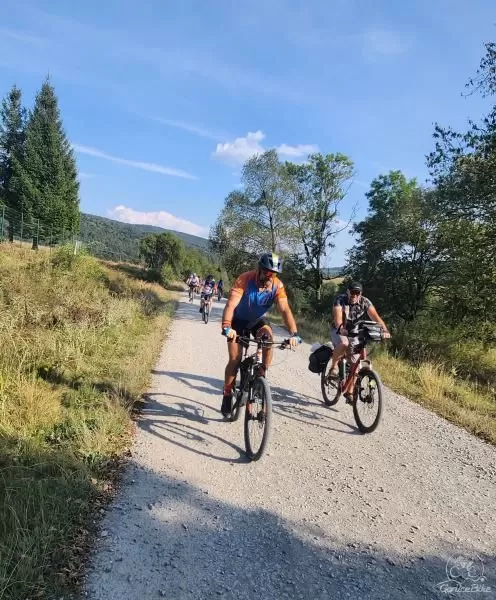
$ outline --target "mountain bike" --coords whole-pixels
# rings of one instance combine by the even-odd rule
[[[378,373],[374,370],[368,357],[366,347],[369,342],[381,342],[383,338],[382,330],[375,321],[359,321],[348,335],[349,341],[348,358],[344,357],[338,363],[338,377],[334,378],[327,374],[327,367],[321,372],[321,388],[325,406],[332,406],[337,403],[341,395],[345,396],[347,403],[352,405],[354,417],[358,428],[362,433],[371,433],[377,428],[382,414],[382,384]],[[348,393],[356,376],[353,394],[351,398]]]
[[[202,316],[204,323],[207,324],[209,319],[210,309],[212,297],[212,295],[209,295],[208,297],[204,299],[204,303],[203,307]]]
[[[189,302],[194,302],[195,291],[195,287],[190,285],[189,288]]]
[[[281,349],[290,349],[288,338],[282,341],[273,341],[261,339],[252,339],[246,336],[236,336],[236,342],[243,345],[243,357],[240,363],[236,378],[235,397],[229,420],[234,422],[238,419],[243,406],[245,406],[244,435],[246,454],[250,460],[255,461],[259,460],[267,447],[271,432],[272,416],[272,400],[270,387],[263,373],[262,354],[262,349],[275,346]],[[248,354],[249,344],[257,346],[256,352]]]

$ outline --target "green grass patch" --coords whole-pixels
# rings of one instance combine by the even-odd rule
[[[111,267],[87,256],[73,256],[71,250],[63,248],[53,253],[0,245],[0,462],[0,599],[20,600],[68,595],[76,589],[82,575],[83,561],[91,536],[96,509],[109,498],[117,459],[131,442],[130,410],[148,383],[150,370],[156,360],[175,302],[171,293],[155,284],[138,279],[139,274]]]

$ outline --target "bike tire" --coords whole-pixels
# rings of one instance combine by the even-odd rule
[[[247,457],[252,461],[256,461],[261,458],[267,447],[271,435],[272,415],[272,404],[271,391],[269,385],[264,377],[256,377],[253,383],[252,390],[252,397],[247,403],[245,410],[244,433],[246,453]],[[255,431],[255,421],[259,423],[259,429],[263,428],[262,437],[258,448],[255,448],[252,442],[250,431],[252,424]],[[253,406],[258,398],[261,400],[261,409],[255,419],[252,415]],[[261,413],[261,417],[257,417]]]
[[[355,385],[355,391],[353,401],[353,413],[358,428],[361,433],[371,433],[376,429],[381,419],[383,402],[382,383],[380,378],[377,372],[369,367],[365,367],[360,370],[357,377]],[[362,382],[365,377],[376,382],[376,396],[372,403],[377,406],[377,411],[374,420],[370,425],[366,425],[363,421],[359,411],[359,407],[362,408],[362,405],[372,402],[364,400],[359,397]]]
[[[331,406],[335,405],[338,401],[341,395],[341,380],[336,381],[336,387],[334,388],[327,384],[327,365],[326,368],[322,371],[321,376],[321,390],[325,406]],[[332,390],[336,390],[334,394]]]
[[[209,319],[209,314],[210,310],[209,303],[208,303],[204,305],[203,316],[205,324],[207,324]]]

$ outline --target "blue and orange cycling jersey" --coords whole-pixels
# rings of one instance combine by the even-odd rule
[[[276,277],[268,281],[264,288],[260,289],[257,277],[257,271],[254,270],[241,274],[237,279],[230,291],[230,298],[241,298],[234,311],[234,319],[250,323],[258,320],[272,307],[274,303],[287,298],[286,292],[283,283]]]

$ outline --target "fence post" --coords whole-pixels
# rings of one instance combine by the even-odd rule
[[[2,208],[2,222],[1,226],[0,239],[3,240],[4,236],[4,232],[5,214],[5,204]]]
[[[21,213],[21,222],[20,239],[20,246],[22,246],[23,237],[24,219],[24,215],[22,210]]]

